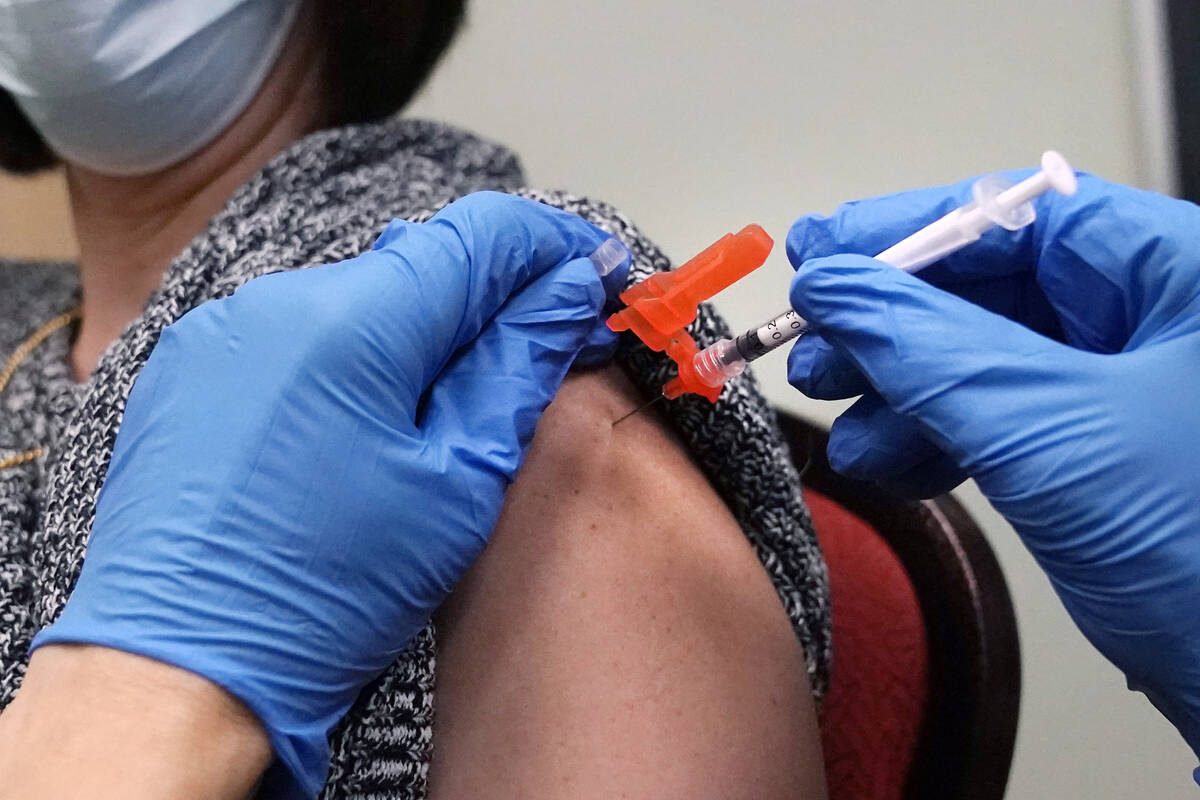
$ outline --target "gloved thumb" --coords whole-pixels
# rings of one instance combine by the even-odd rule
[[[578,257],[550,270],[513,294],[473,341],[457,351],[430,388],[419,428],[431,446],[457,455],[454,461],[472,470],[472,499],[479,509],[499,509],[500,498],[522,462],[542,413],[553,399],[572,364],[585,347],[595,346],[594,332],[607,297],[591,260]],[[480,533],[489,533],[496,520],[476,519],[475,526]]]
[[[892,409],[920,421],[933,441],[970,474],[1012,456],[1022,442],[1037,441],[1031,434],[1041,419],[1062,418],[1062,388],[1066,373],[1080,368],[1078,356],[1085,355],[874,259],[858,255],[839,255],[809,260],[800,266],[792,282],[790,296],[793,307],[828,341],[847,355]]]

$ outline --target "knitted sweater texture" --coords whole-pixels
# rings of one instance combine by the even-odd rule
[[[670,266],[663,254],[621,215],[606,205],[562,193],[525,190],[518,160],[503,148],[442,124],[394,118],[379,123],[318,132],[293,144],[239,189],[204,231],[172,263],[144,311],[107,350],[87,384],[74,384],[69,367],[70,330],[55,333],[23,362],[0,397],[0,459],[37,447],[47,448],[43,457],[0,471],[0,709],[9,704],[23,677],[31,637],[60,613],[81,568],[99,488],[105,474],[129,390],[163,329],[202,302],[229,295],[247,280],[265,273],[340,261],[366,250],[391,218],[421,221],[452,199],[479,189],[514,191],[580,215],[623,240],[634,254],[631,283]],[[825,569],[789,458],[770,409],[749,374],[732,382],[719,404],[687,397],[667,405],[665,413],[735,517],[772,580],[807,654],[810,679],[818,696],[826,687],[830,655],[830,613]],[[383,675],[364,691],[346,719],[331,734],[333,761],[323,798],[423,798],[431,750],[437,634],[431,623]],[[6,356],[40,324],[78,303],[78,276],[72,264],[0,261],[0,357]],[[616,358],[637,386],[650,396],[672,375],[670,363],[635,342],[625,341]],[[702,346],[727,333],[724,323],[705,307],[691,329]]]

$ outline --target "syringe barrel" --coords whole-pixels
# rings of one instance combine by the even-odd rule
[[[981,233],[994,225],[973,203],[956,209],[877,255],[876,259],[907,272],[914,272],[937,261],[980,238]]]
[[[763,325],[746,331],[734,339],[721,339],[696,354],[693,363],[700,380],[710,387],[720,386],[743,371],[747,364],[795,338],[807,330],[807,322],[793,310],[789,309]]]
[[[746,362],[753,361],[803,333],[807,328],[807,322],[793,310],[789,309],[773,318],[763,325],[747,330],[734,340],[737,354]]]

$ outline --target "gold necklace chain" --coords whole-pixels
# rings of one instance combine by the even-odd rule
[[[21,343],[8,358],[0,372],[0,394],[4,391],[18,367],[33,351],[56,331],[79,319],[80,311],[76,308],[57,316],[43,324]],[[5,457],[0,459],[0,471],[35,460],[44,454],[45,447],[37,447]]]

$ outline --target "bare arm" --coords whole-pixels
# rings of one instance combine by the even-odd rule
[[[38,798],[105,800],[246,798],[271,759],[269,744],[258,722],[238,701],[211,682],[184,670],[131,654],[94,646],[57,645],[40,648],[32,657],[20,692],[0,718],[0,800]]]

